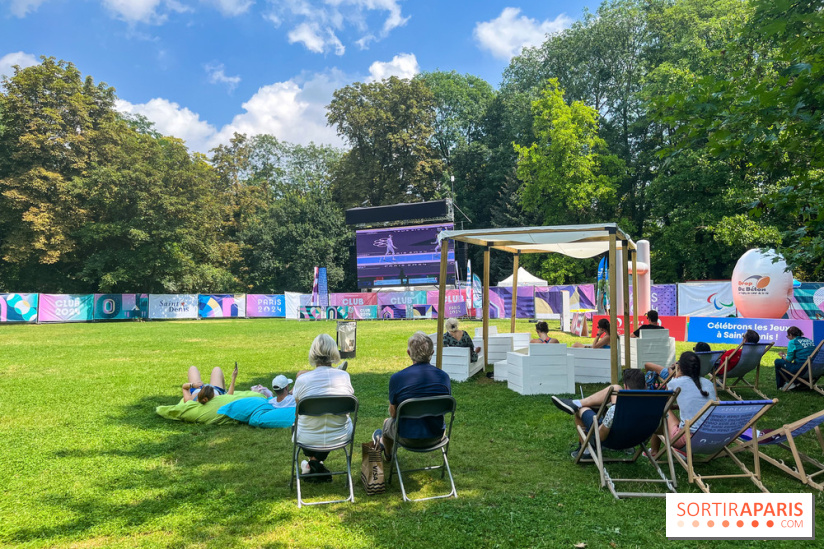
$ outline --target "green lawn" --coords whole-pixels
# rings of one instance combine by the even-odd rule
[[[306,367],[309,343],[320,330],[334,335],[335,324],[271,320],[212,320],[208,321],[1,326],[4,354],[0,372],[0,480],[0,546],[26,547],[570,547],[583,542],[589,547],[656,547],[664,544],[664,499],[614,501],[608,491],[599,489],[595,467],[574,465],[568,453],[575,447],[572,419],[552,406],[547,396],[523,397],[481,376],[453,387],[458,406],[450,458],[460,498],[420,503],[403,503],[396,483],[383,496],[367,497],[358,480],[355,503],[298,509],[289,482],[291,442],[287,430],[259,430],[244,425],[200,426],[163,420],[154,411],[155,406],[177,402],[188,365],[198,365],[203,372],[218,364],[229,372],[235,360],[240,364],[239,389],[259,383],[268,385],[276,373],[292,374]],[[365,442],[386,416],[388,376],[406,365],[405,340],[413,330],[435,331],[436,321],[359,322],[358,355],[348,366],[361,407],[356,442]],[[815,393],[787,393],[760,427],[772,427],[820,410],[824,401]],[[766,487],[777,492],[807,492],[803,486],[765,463],[762,476]],[[418,496],[446,488],[446,483],[420,472],[409,486]],[[771,396],[779,396],[774,387],[771,352],[764,360],[761,389]],[[345,492],[341,476],[331,485],[306,487],[307,497]],[[749,482],[731,480],[712,484],[715,492],[755,491]],[[760,546],[749,542],[671,542],[672,547]],[[647,465],[615,469],[620,475],[651,472]],[[695,491],[679,471],[679,490]],[[342,453],[336,451],[327,462],[340,466]],[[819,512],[815,525],[823,533],[824,513]],[[359,470],[361,453],[357,444],[353,466]],[[519,331],[530,331],[533,325],[519,321]],[[728,463],[719,462],[717,468],[732,471]],[[499,330],[508,331],[508,321],[499,322]],[[693,344],[679,343],[679,353]],[[554,333],[566,342],[573,337]],[[819,511],[824,497],[816,495]],[[599,386],[584,386],[587,394]],[[470,332],[478,323],[465,323]]]

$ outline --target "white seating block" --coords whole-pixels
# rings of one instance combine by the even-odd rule
[[[571,348],[567,351],[573,358],[574,362],[575,378],[575,382],[580,383],[611,383],[611,349]]]
[[[630,338],[631,359],[630,367],[643,369],[644,363],[651,362],[666,367],[674,363],[676,354],[675,338],[669,336],[669,331],[665,329],[650,330],[648,329],[639,331],[640,338]],[[622,365],[625,361],[625,357],[621,356]],[[621,337],[622,345],[625,338]]]
[[[448,374],[451,380],[460,382],[468,379],[484,368],[483,351],[479,352],[477,362],[471,362],[471,349],[462,347],[444,347],[442,357],[442,370]],[[437,354],[437,347],[442,343],[437,333],[428,335],[435,346],[435,350]]]
[[[573,393],[575,380],[574,360],[567,353],[567,348],[565,344],[528,344],[527,353],[517,352],[510,352],[507,356],[507,380],[509,388],[523,395]]]

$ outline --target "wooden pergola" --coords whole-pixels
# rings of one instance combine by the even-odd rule
[[[510,228],[442,231],[439,236],[441,247],[438,318],[438,333],[442,335],[444,328],[445,287],[449,241],[460,241],[484,247],[483,300],[483,323],[484,357],[488,357],[489,299],[489,281],[490,253],[493,248],[514,254],[513,267],[513,288],[511,314],[511,332],[515,332],[519,258],[521,253],[557,253],[576,258],[589,258],[609,252],[610,333],[611,369],[612,383],[619,383],[621,376],[618,344],[616,300],[617,294],[618,250],[622,250],[623,298],[623,323],[627,338],[630,332],[626,327],[630,326],[629,300],[629,262],[632,262],[634,303],[638,303],[638,296],[636,244],[615,223],[605,224]],[[630,346],[625,339],[624,351],[626,365],[631,363]],[[437,346],[436,367],[442,368],[442,345]],[[638,326],[637,310],[631,326]]]

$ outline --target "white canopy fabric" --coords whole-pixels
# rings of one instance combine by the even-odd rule
[[[617,234],[617,249],[623,249],[623,241],[627,241],[629,247],[634,249],[635,243],[614,223],[609,224],[532,227],[442,231],[439,235],[438,240],[451,239],[514,253],[558,253],[579,259],[593,257],[608,252],[610,234]]]
[[[548,285],[547,281],[539,278],[533,275],[520,266],[518,272],[518,287],[529,286],[546,286]],[[498,283],[498,287],[512,287],[513,283],[513,275],[511,275]]]

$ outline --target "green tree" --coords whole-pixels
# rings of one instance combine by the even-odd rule
[[[406,201],[428,200],[435,197],[444,165],[430,144],[436,117],[434,95],[423,81],[402,79],[392,77],[381,82],[353,84],[335,91],[332,102],[328,107],[327,120],[348,143],[351,148],[344,156],[336,171],[335,196],[343,204],[349,206],[374,206]]]

